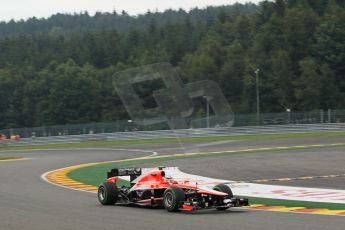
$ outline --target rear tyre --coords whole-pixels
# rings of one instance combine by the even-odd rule
[[[168,187],[170,188],[166,189],[163,195],[163,202],[165,209],[169,212],[178,212],[180,209],[180,205],[184,200],[185,202],[185,195],[184,190],[178,187]]]
[[[228,199],[229,199],[233,198],[233,194],[231,188],[228,186],[224,184],[220,184],[216,185],[213,189],[220,192],[226,193],[229,195],[225,198]],[[217,207],[216,209],[220,211],[222,210],[226,210],[230,208],[228,207]]]
[[[103,205],[113,205],[117,202],[119,193],[118,189],[115,183],[105,182],[100,185],[98,189],[98,198],[99,202]]]

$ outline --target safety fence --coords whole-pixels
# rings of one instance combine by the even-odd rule
[[[245,135],[268,134],[293,133],[302,133],[325,132],[345,132],[345,123],[325,123],[323,124],[304,124],[276,125],[258,126],[236,127],[209,128],[197,129],[170,130],[148,131],[138,131],[126,132],[106,133],[94,134],[72,135],[59,136],[45,137],[38,137],[24,138],[15,141],[13,140],[0,141],[0,146],[14,146],[37,145],[47,144],[70,143],[77,143],[89,141],[94,141],[131,140],[144,140],[149,139],[172,138],[204,137],[215,136],[234,136]]]
[[[215,128],[231,126],[238,127],[276,125],[309,124],[340,123],[345,122],[345,110],[327,110],[329,111],[317,110],[319,111],[301,112],[267,113],[260,114],[259,119],[256,114],[235,114],[234,121],[229,124],[219,124],[218,119],[213,119],[212,115],[209,118],[203,117],[196,119],[185,119],[190,128]],[[33,138],[42,137],[80,135],[90,134],[115,133],[163,130],[171,130],[168,124],[163,122],[161,123],[147,125],[145,120],[138,122],[134,122],[131,120],[119,120],[119,121],[103,123],[75,124],[48,126],[30,128],[13,128],[0,130],[0,135],[4,135],[8,138],[17,135],[23,138]]]

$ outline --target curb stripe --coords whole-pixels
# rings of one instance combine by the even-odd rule
[[[16,158],[2,159],[0,157],[0,162],[6,162],[17,161],[28,160],[28,158],[20,157]]]
[[[303,213],[313,214],[326,215],[334,215],[345,216],[345,210],[332,210],[321,208],[320,209],[314,208],[296,207],[276,206],[269,206],[262,204],[254,204],[247,207],[258,210],[271,211],[284,212]]]

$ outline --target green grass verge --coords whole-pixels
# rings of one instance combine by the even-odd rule
[[[148,139],[146,140],[113,140],[109,141],[105,140],[97,141],[92,141],[77,143],[50,144],[44,145],[25,146],[13,147],[0,147],[0,151],[15,150],[45,149],[73,148],[101,147],[107,146],[110,147],[114,145],[144,144],[159,143],[172,143],[180,141],[183,142],[196,142],[209,141],[232,140],[242,140],[265,139],[271,139],[292,138],[315,137],[330,137],[345,136],[345,132],[322,132],[318,133],[300,133],[278,134],[272,134],[252,135],[230,136],[215,136],[205,137],[183,138],[179,139],[173,138]]]
[[[302,201],[287,200],[275,199],[262,198],[254,197],[245,197],[248,198],[251,204],[263,204],[273,206],[279,206],[296,207],[317,208],[324,208],[334,210],[345,210],[345,204],[329,203],[316,202]]]

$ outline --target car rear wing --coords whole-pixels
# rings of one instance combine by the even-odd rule
[[[141,175],[142,175],[142,169],[140,168],[113,168],[115,169],[111,169],[111,171],[107,173],[107,178],[122,176],[130,176],[130,181],[132,181],[134,180]]]

